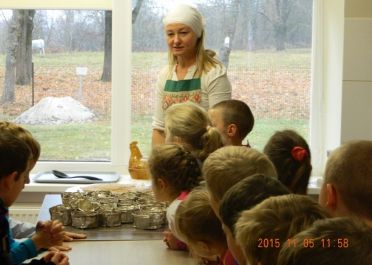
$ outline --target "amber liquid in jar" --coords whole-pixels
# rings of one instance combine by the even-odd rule
[[[137,145],[139,143],[136,141],[134,141],[130,143],[130,150],[129,167],[128,169],[130,174],[133,179],[149,179],[149,175],[147,169],[147,161],[143,159],[142,153],[141,152]]]

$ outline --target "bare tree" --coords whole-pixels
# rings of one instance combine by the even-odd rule
[[[285,50],[285,43],[287,38],[288,26],[288,20],[292,11],[292,7],[297,0],[272,0],[268,1],[266,7],[267,7],[265,12],[260,12],[261,16],[262,15],[272,24],[275,42],[275,47],[277,51]]]
[[[136,20],[142,5],[143,1],[144,0],[137,0],[136,4],[132,11],[132,24],[134,24]]]
[[[229,56],[232,49],[232,44],[233,44],[238,20],[241,4],[240,0],[232,0],[230,4],[229,13],[229,23],[225,23],[225,34],[224,43],[219,52],[220,59],[225,66],[228,67],[229,63]]]
[[[258,33],[258,16],[259,4],[259,0],[250,0],[248,9],[249,9],[247,13],[249,14],[249,24],[248,43],[248,49],[249,51],[253,51],[257,49],[258,47],[257,43]]]
[[[112,68],[111,63],[112,65],[112,11],[105,11],[105,31],[104,52],[104,59],[103,72],[101,77],[101,81],[108,82],[112,81],[111,80],[111,76]]]
[[[1,103],[13,102],[15,97],[15,76],[16,54],[18,43],[18,38],[20,34],[19,32],[20,24],[19,18],[20,18],[18,10],[14,10],[12,18],[8,26],[8,36],[7,40],[8,42],[6,54],[5,73],[4,88],[1,99]]]
[[[101,77],[101,81],[107,82],[111,81],[112,63],[112,11],[105,11],[105,32],[104,53],[104,59],[103,72]],[[132,24],[134,24],[138,15],[143,2],[143,0],[137,0],[136,5],[132,11]]]
[[[33,23],[33,19],[35,14],[35,10],[18,10],[19,20],[19,32],[17,49],[16,54],[16,84],[21,85],[27,85],[31,83],[32,67],[32,39]]]

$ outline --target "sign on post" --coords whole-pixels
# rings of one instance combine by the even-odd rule
[[[78,93],[78,99],[81,100],[83,99],[83,77],[87,75],[88,69],[87,67],[76,67],[76,75],[79,76],[80,84],[79,90]]]

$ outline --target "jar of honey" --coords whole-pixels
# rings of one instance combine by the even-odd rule
[[[136,141],[134,141],[130,143],[130,154],[128,171],[133,179],[149,179],[149,175],[148,168],[147,160],[144,159],[140,150],[137,145],[139,143]]]

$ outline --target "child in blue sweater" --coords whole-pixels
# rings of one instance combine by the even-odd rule
[[[60,223],[51,221],[43,224],[38,230],[32,239],[28,239],[20,243],[14,241],[10,232],[8,218],[8,209],[16,199],[23,188],[25,184],[29,182],[29,172],[33,165],[31,151],[26,143],[7,131],[1,131],[0,134],[0,264],[8,265],[9,264],[19,264],[26,259],[36,256],[39,249],[47,248],[53,245],[59,245],[63,240],[64,234]],[[68,265],[68,257],[59,252],[51,252],[40,260],[36,260],[31,264],[49,264]]]

